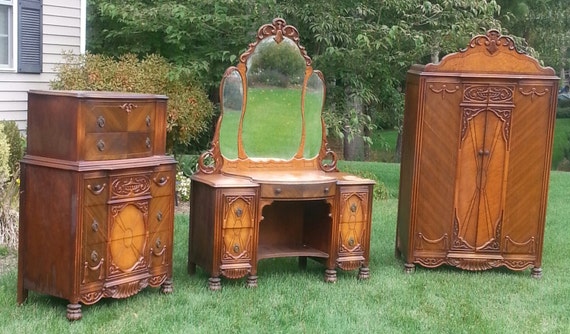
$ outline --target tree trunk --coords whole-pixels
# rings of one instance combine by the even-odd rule
[[[358,122],[355,126],[359,128],[351,128],[351,125],[345,125],[344,130],[344,150],[343,154],[345,160],[354,161],[363,161],[365,156],[364,150],[365,144],[362,136],[364,132],[363,125]],[[361,99],[347,92],[347,110],[353,110],[357,113],[359,120],[363,112],[363,105]]]

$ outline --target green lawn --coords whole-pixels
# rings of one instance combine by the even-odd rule
[[[65,317],[66,301],[32,292],[24,306],[16,307],[16,269],[0,277],[0,332],[6,333],[326,333],[570,333],[570,280],[567,273],[570,263],[568,248],[568,232],[570,173],[552,172],[543,257],[543,278],[538,280],[530,278],[530,271],[516,272],[500,269],[481,272],[469,272],[446,267],[435,269],[419,268],[410,276],[403,272],[402,261],[394,257],[394,250],[399,164],[363,162],[357,163],[342,162],[339,167],[361,170],[375,175],[388,187],[394,198],[374,201],[371,247],[371,279],[363,282],[356,280],[356,272],[339,272],[337,284],[323,283],[323,266],[310,260],[306,271],[299,270],[295,259],[261,260],[258,270],[259,286],[256,290],[244,288],[244,280],[233,281],[223,280],[223,291],[213,293],[207,289],[207,275],[200,269],[194,277],[186,275],[188,219],[186,215],[177,215],[175,223],[174,294],[162,295],[155,289],[149,288],[130,298],[120,300],[106,299],[94,305],[83,307],[83,320],[70,324]]]

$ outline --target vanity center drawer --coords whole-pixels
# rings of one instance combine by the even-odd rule
[[[322,198],[332,196],[336,193],[336,183],[331,182],[329,183],[307,184],[261,184],[261,197],[264,198],[298,199],[305,198]]]

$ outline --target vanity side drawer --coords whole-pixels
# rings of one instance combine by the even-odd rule
[[[322,198],[332,196],[336,193],[336,183],[330,182],[332,183],[306,184],[261,184],[261,197],[264,198],[289,199],[312,198]]]

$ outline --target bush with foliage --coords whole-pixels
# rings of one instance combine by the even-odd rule
[[[13,173],[10,172],[10,147],[7,136],[4,131],[5,124],[0,123],[0,246],[15,249],[17,245],[18,235],[18,220],[19,218],[18,205],[19,185],[18,170],[17,167]]]
[[[23,157],[25,149],[25,140],[20,131],[15,121],[2,121],[1,124],[3,124],[3,132],[6,137],[7,142],[9,147],[9,153],[8,166],[10,175],[14,174],[19,168],[19,162]]]
[[[201,86],[193,79],[179,71],[164,58],[157,55],[149,55],[140,60],[133,54],[125,54],[116,59],[108,56],[91,54],[77,55],[66,53],[64,57],[65,62],[57,67],[57,78],[51,82],[51,89],[66,90],[111,91],[159,94],[168,96],[167,139],[167,150],[172,153],[175,147],[185,146],[197,139],[200,134],[208,129],[213,113],[213,106]]]

